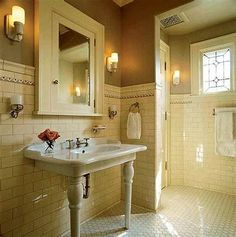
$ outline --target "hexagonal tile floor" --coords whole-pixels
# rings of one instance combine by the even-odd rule
[[[168,237],[172,236],[181,237],[236,237],[236,196],[233,196],[225,194],[188,187],[180,186],[171,186],[163,190],[162,199],[162,206],[157,213],[152,212],[139,207],[133,206],[132,209],[131,225],[128,231],[123,228],[124,226],[123,204],[121,203],[113,207],[99,216],[89,221],[82,225],[81,236],[84,237],[139,237]]]

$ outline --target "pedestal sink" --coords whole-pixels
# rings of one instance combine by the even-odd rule
[[[84,175],[118,165],[124,164],[123,173],[124,173],[125,193],[125,226],[128,230],[129,227],[131,211],[131,204],[132,182],[134,174],[133,162],[136,158],[136,152],[144,151],[148,147],[141,145],[137,145],[121,144],[120,142],[107,139],[91,139],[88,146],[74,149],[68,149],[65,147],[65,143],[61,143],[57,144],[52,153],[45,152],[45,144],[42,143],[30,145],[24,149],[24,157],[35,160],[35,164],[36,166],[45,170],[58,173],[69,177],[69,184],[67,192],[70,211],[71,237],[80,237],[80,210],[82,205],[83,193],[83,186],[82,181]]]

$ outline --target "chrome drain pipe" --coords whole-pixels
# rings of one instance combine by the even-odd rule
[[[90,174],[86,174],[85,176],[84,174],[85,181],[83,193],[83,198],[86,199],[89,197],[90,191]]]

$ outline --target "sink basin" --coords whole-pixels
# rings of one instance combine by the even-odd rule
[[[91,139],[88,146],[79,148],[71,149],[67,149],[65,143],[59,143],[55,145],[53,152],[45,152],[46,147],[44,143],[33,144],[24,149],[24,156],[27,158],[33,159],[36,161],[36,165],[41,168],[61,174],[74,177],[81,176],[87,173],[94,172],[106,168],[121,164],[128,161],[135,159],[135,153],[137,152],[146,150],[146,147],[142,145],[136,145],[122,144],[118,141],[111,140],[105,139]]]
[[[52,152],[45,152],[46,148],[45,143],[34,144],[30,145],[24,149],[24,157],[35,160],[35,164],[36,166],[45,170],[58,173],[64,175],[69,176],[69,184],[67,192],[68,200],[69,202],[71,226],[71,237],[80,237],[80,211],[82,204],[83,194],[84,188],[82,176],[97,171],[112,167],[117,165],[124,164],[123,168],[125,192],[125,228],[129,230],[130,223],[131,207],[132,185],[134,173],[133,162],[136,158],[136,152],[144,151],[148,147],[141,145],[136,145],[122,144],[118,141],[106,139],[91,139],[88,146],[74,149],[67,149],[65,143],[57,143]]]

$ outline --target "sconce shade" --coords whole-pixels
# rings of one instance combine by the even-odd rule
[[[111,59],[112,63],[118,63],[118,53],[115,52],[111,54]]]
[[[23,99],[22,95],[16,95],[18,94],[14,95],[11,98],[11,108],[10,115],[14,118],[16,119],[17,118],[19,113],[23,110],[24,106],[23,105]]]
[[[12,9],[12,18],[13,22],[19,22],[23,24],[25,24],[25,10],[22,8],[18,6],[13,6]]]
[[[18,104],[22,105],[23,103],[23,99],[22,95],[13,95],[11,98],[11,105],[18,105],[16,104],[20,105]]]
[[[23,38],[24,31],[25,17],[25,13],[24,9],[18,6],[13,6],[12,9],[12,15],[6,15],[5,25],[5,29],[6,35],[9,39],[20,42]]]
[[[175,85],[179,85],[180,83],[180,71],[179,70],[175,70],[173,74],[173,84]]]
[[[116,72],[118,64],[119,57],[118,54],[119,53],[113,52],[110,57],[107,58],[107,70],[112,73],[112,72]]]
[[[77,95],[79,97],[81,94],[80,87],[78,85],[75,89],[76,93],[76,97]]]
[[[110,111],[117,111],[117,106],[115,105],[111,105],[110,107]]]

